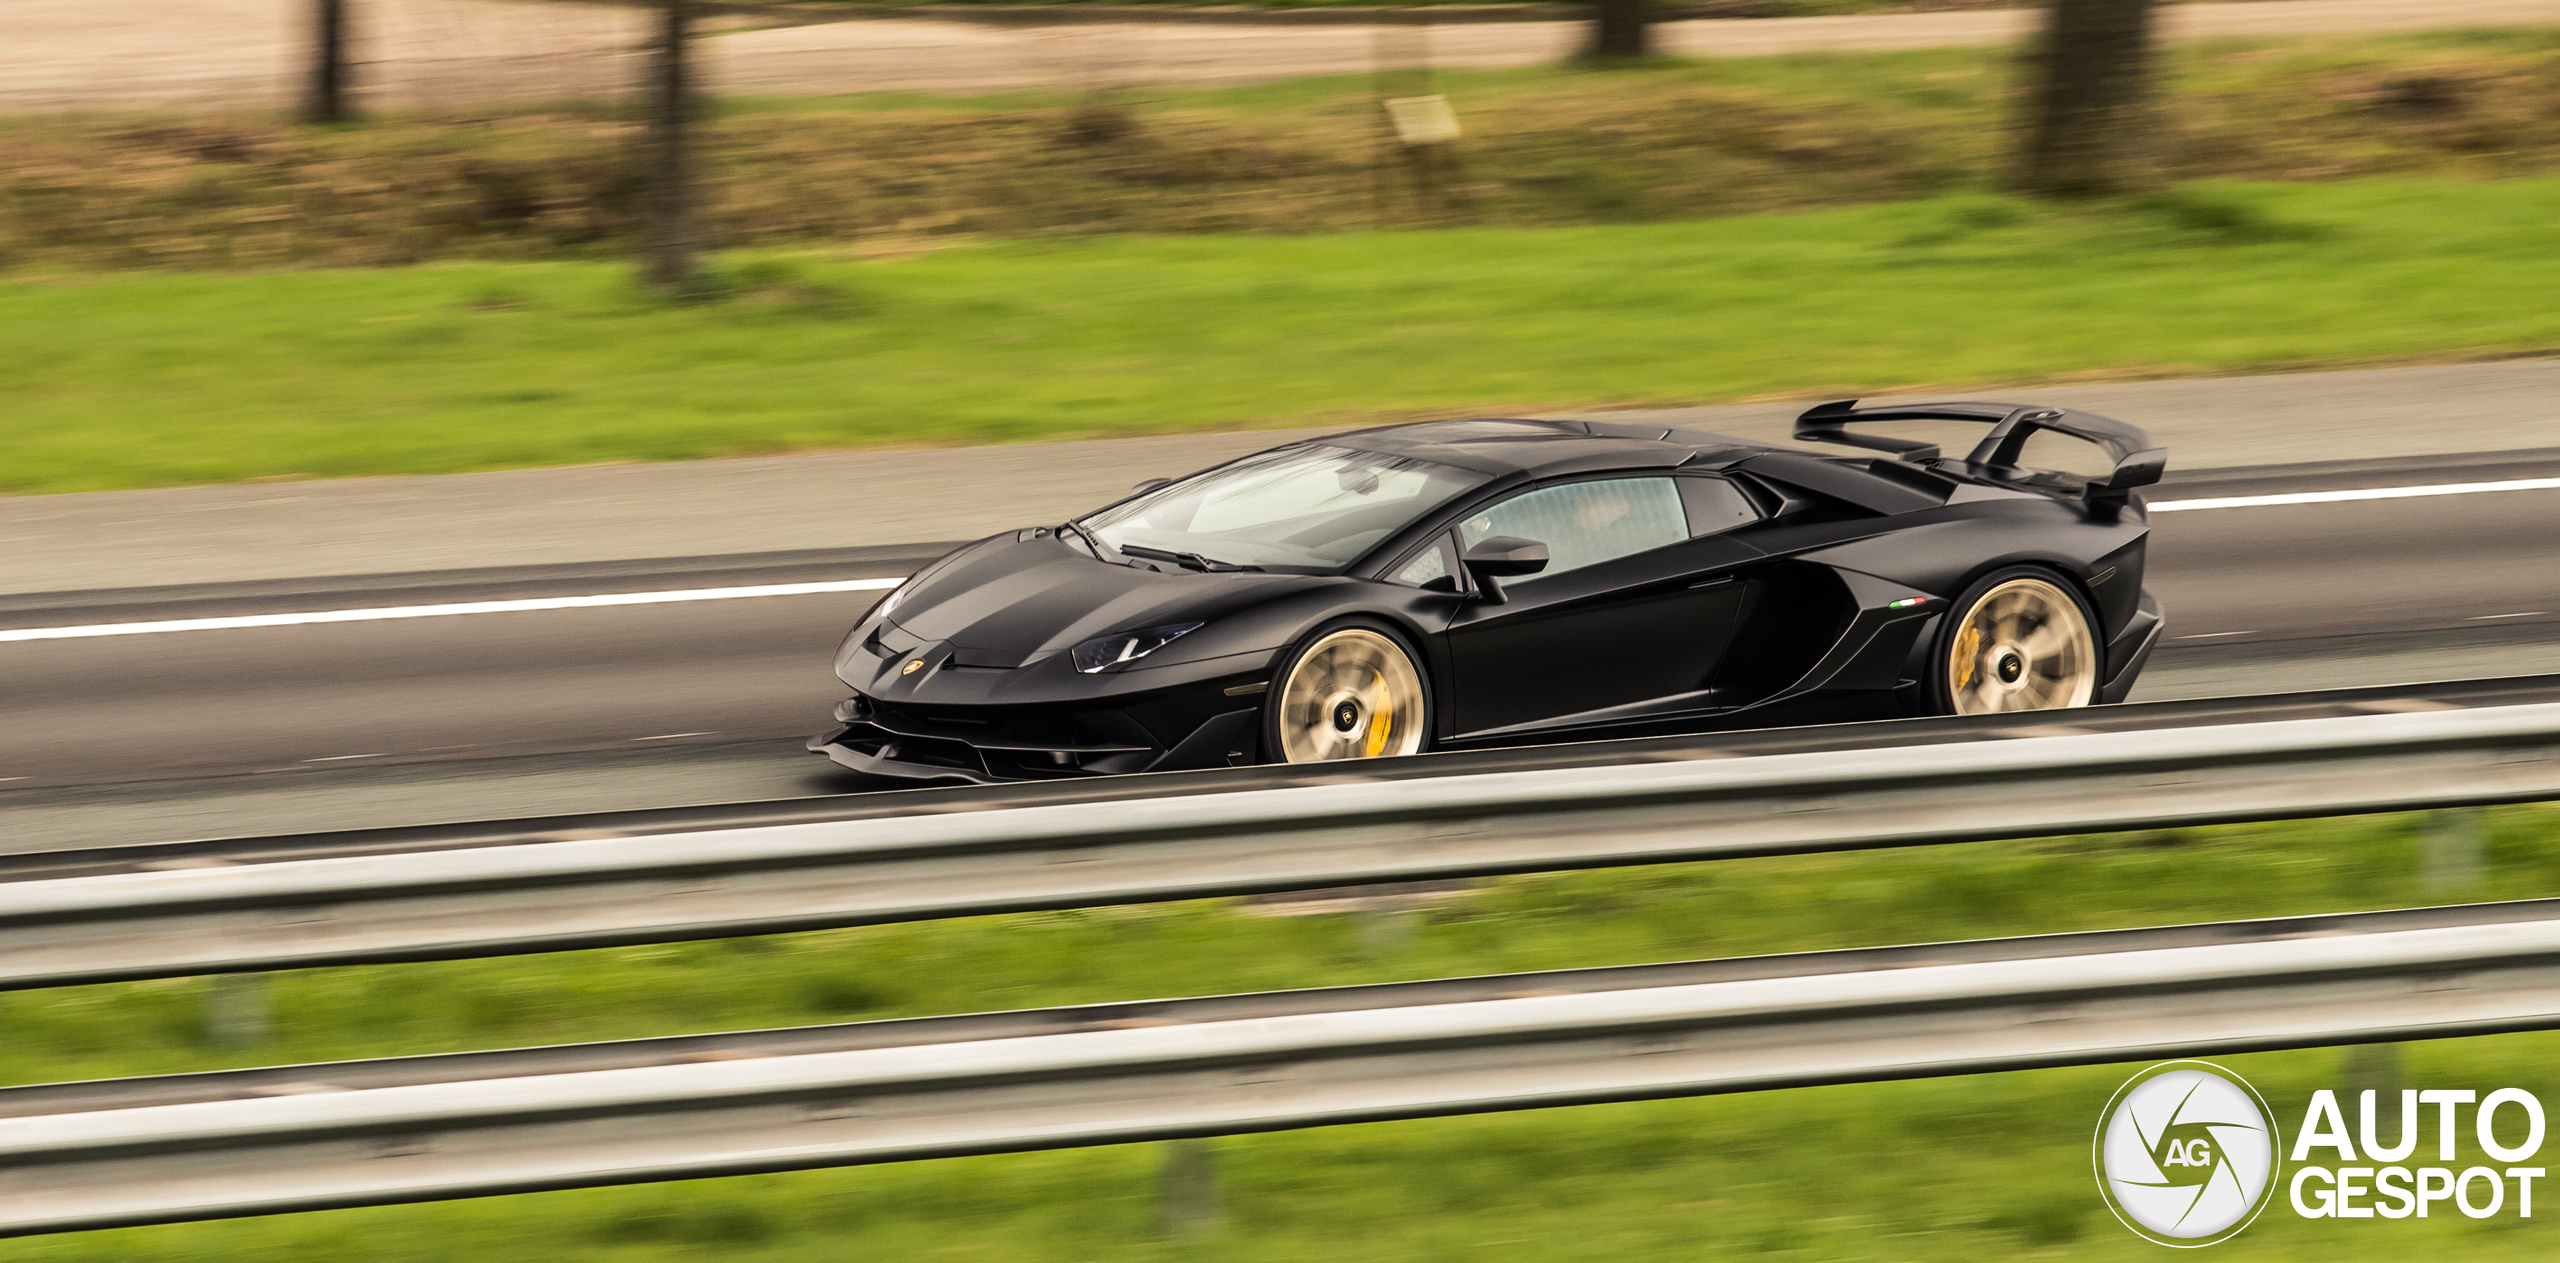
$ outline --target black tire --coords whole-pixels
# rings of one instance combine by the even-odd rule
[[[1383,623],[1362,620],[1331,623],[1308,635],[1284,657],[1266,693],[1260,722],[1262,760],[1267,763],[1339,761],[1417,753],[1429,748],[1434,701],[1423,660],[1406,637]]]
[[[1929,699],[1934,713],[1944,715],[2023,712],[2094,705],[2104,681],[2103,645],[2095,610],[2074,581],[2054,570],[2039,566],[2011,566],[1986,574],[1969,585],[1942,619],[1932,643],[1928,665]]]

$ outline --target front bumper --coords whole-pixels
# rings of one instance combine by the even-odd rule
[[[812,738],[806,747],[851,770],[877,776],[990,783],[1069,779],[1149,771],[1244,765],[1259,761],[1259,696],[1236,696],[1221,689],[1204,695],[1177,695],[1132,708],[992,707],[934,706],[886,702],[858,693],[836,707],[836,725]]]

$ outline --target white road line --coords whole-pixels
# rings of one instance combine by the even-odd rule
[[[308,612],[93,625],[0,630],[0,642],[46,640],[189,631],[256,628],[492,613],[595,608],[650,604],[885,590],[905,582],[900,578],[875,578],[848,581],[630,593]]]
[[[2492,482],[2384,488],[2167,501],[2149,504],[2149,511],[2157,512],[2349,502],[2353,501],[2519,491],[2560,489],[2560,477]]]
[[[491,613],[518,612],[882,590],[897,587],[904,579],[882,578],[821,583],[774,585],[445,604],[9,630],[0,630],[0,642],[47,640],[188,631],[238,629]],[[2258,507],[2515,491],[2560,489],[2560,477],[2492,482],[2165,501],[2148,505],[2151,512]]]
[[[2526,617],[2543,615],[2542,611],[2521,612],[2480,616],[2472,616],[2465,621],[2486,621],[2519,617]]]
[[[2255,634],[2254,631],[2244,630],[2182,635],[2174,638],[2181,639],[2193,639],[2216,638],[2250,634]]]

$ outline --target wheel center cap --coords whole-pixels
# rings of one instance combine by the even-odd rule
[[[2013,649],[2000,652],[1995,660],[1994,671],[1996,678],[2003,684],[2013,685],[2019,682],[2025,674],[2027,665],[2023,655]]]
[[[1358,725],[1361,717],[1360,708],[1356,702],[1346,699],[1336,704],[1332,712],[1332,723],[1336,730],[1347,733],[1353,731]]]

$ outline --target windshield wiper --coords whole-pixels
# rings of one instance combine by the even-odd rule
[[[1118,551],[1127,555],[1190,564],[1205,572],[1233,572],[1260,571],[1262,567],[1214,560],[1197,553],[1158,549],[1137,545],[1118,546]]]
[[[1097,559],[1101,559],[1105,550],[1098,540],[1078,524],[1072,521],[1060,525],[1057,529],[1063,533],[1071,532],[1084,543],[1087,548]]]

